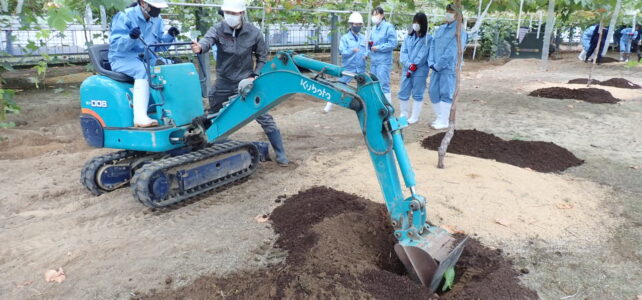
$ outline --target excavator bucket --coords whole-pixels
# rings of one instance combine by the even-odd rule
[[[467,237],[459,241],[442,228],[431,226],[428,230],[421,235],[419,240],[401,241],[395,245],[395,251],[407,270],[411,278],[427,287],[432,291],[436,291],[440,284],[444,274],[449,268],[454,266],[458,260],[463,250]]]

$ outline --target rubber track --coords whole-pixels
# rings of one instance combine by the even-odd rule
[[[253,174],[258,169],[258,151],[252,143],[236,141],[232,141],[224,143],[218,144],[193,152],[173,157],[163,159],[147,164],[135,173],[131,181],[131,187],[133,195],[136,199],[148,207],[157,208],[165,207],[199,195],[206,192],[238,181]],[[205,160],[242,149],[246,149],[251,154],[252,162],[248,168],[222,178],[219,178],[187,190],[172,190],[166,198],[161,201],[155,201],[151,199],[151,193],[149,189],[150,184],[150,180],[155,173],[160,171],[173,169],[178,167],[185,166]]]
[[[92,158],[92,159],[86,162],[81,171],[80,181],[82,185],[86,187],[93,195],[98,196],[106,192],[110,192],[99,187],[96,182],[96,173],[98,169],[107,164],[116,163],[125,159],[133,158],[142,154],[141,152],[126,150],[116,152]]]

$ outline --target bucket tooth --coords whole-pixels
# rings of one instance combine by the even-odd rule
[[[436,291],[442,281],[443,275],[447,269],[455,265],[462,253],[467,237],[458,242],[455,238],[446,231],[438,227],[430,227],[421,237],[419,241],[413,240],[403,240],[395,245],[395,251],[412,279],[427,287],[432,291]]]

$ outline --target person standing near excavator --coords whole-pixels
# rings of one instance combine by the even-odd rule
[[[221,8],[224,15],[224,21],[215,24],[200,41],[192,43],[192,51],[197,54],[208,52],[215,45],[217,49],[216,58],[216,81],[209,94],[210,113],[216,113],[223,108],[223,104],[232,96],[251,85],[254,78],[258,76],[260,71],[266,62],[268,51],[264,38],[259,29],[245,20],[246,5],[244,0],[225,0]],[[271,144],[276,154],[276,161],[279,165],[286,166],[290,163],[286,156],[280,131],[271,115],[266,113],[257,117],[256,121],[261,125]]]
[[[366,45],[365,36],[360,33],[363,26],[363,16],[358,12],[354,12],[349,16],[348,23],[350,27],[349,32],[343,35],[340,40],[339,51],[342,58],[342,64],[345,70],[357,74],[364,73],[366,69],[366,59],[368,55]],[[348,84],[353,78],[349,76],[343,76],[338,80],[343,83]],[[332,109],[333,105],[332,103],[328,102],[324,108],[324,112],[328,112]]]
[[[454,4],[450,4],[446,7],[445,20],[447,22],[439,26],[435,32],[429,46],[428,65],[432,72],[430,79],[429,90],[429,95],[437,118],[432,122],[431,127],[437,130],[445,129],[449,127],[449,118],[454,94],[456,87],[456,68],[459,57],[456,36],[456,32],[457,22],[461,22],[461,14],[457,9]],[[467,36],[465,30],[462,25],[460,37],[462,47],[466,46]]]

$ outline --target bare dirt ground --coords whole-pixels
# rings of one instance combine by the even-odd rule
[[[126,299],[149,291],[183,286],[206,274],[226,274],[240,270],[254,270],[282,260],[286,254],[272,247],[276,239],[270,224],[256,222],[255,217],[272,211],[278,195],[290,195],[319,184],[381,202],[382,198],[353,112],[337,109],[328,114],[322,114],[323,102],[297,96],[272,111],[285,137],[287,152],[296,165],[284,169],[268,162],[246,182],[170,210],[152,211],[133,200],[128,188],[93,198],[79,183],[79,172],[86,159],[111,151],[86,147],[78,126],[78,85],[61,90],[23,90],[16,98],[25,111],[10,118],[20,126],[0,132],[0,233],[0,299]],[[568,149],[586,162],[561,174],[545,174],[483,159],[449,154],[444,171],[436,168],[436,153],[421,148],[418,141],[436,132],[427,127],[433,115],[427,102],[422,120],[405,131],[406,142],[419,180],[418,188],[428,199],[430,220],[474,236],[488,246],[500,248],[521,267],[530,271],[521,277],[523,284],[537,291],[541,299],[633,299],[642,292],[642,134],[642,92],[601,86],[623,101],[614,105],[593,104],[571,100],[546,99],[527,96],[529,92],[540,87],[563,86],[571,79],[587,76],[589,66],[570,55],[551,62],[549,72],[540,72],[536,60],[513,60],[505,64],[466,62],[458,128],[477,129],[505,138],[553,142]],[[598,81],[620,76],[642,85],[642,70],[617,63],[598,66],[594,75]],[[252,122],[233,137],[245,140],[267,140],[258,125]],[[61,284],[44,282],[45,270],[63,268],[68,278]],[[399,73],[394,73],[393,87],[398,86]]]

